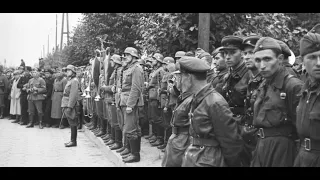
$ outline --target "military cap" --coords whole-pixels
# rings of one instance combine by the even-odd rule
[[[222,48],[221,50],[242,49],[242,44],[243,40],[242,38],[237,36],[229,35],[230,36],[225,36],[222,40],[221,42]]]
[[[71,65],[69,65],[65,68],[68,70],[74,71],[72,72],[76,73],[75,66],[74,66],[70,64]]]
[[[26,66],[25,69],[25,70],[30,71],[32,71],[32,68],[30,66]]]
[[[200,59],[204,57],[208,56],[212,57],[211,56],[208,52],[202,52],[199,56],[198,58]]]
[[[138,52],[137,49],[136,49],[132,47],[127,47],[124,52],[126,54],[130,54],[132,56],[136,56],[134,57],[139,58]]]
[[[280,46],[278,42],[274,39],[270,37],[263,37],[261,38],[260,38],[256,44],[254,49],[254,53],[258,51],[269,49],[273,49],[277,50],[281,52],[282,51]]]
[[[180,57],[182,57],[186,55],[186,52],[182,51],[177,51],[175,54],[175,58]]]
[[[210,66],[204,61],[198,58],[194,57],[184,56],[179,61],[181,71],[182,70],[184,70],[191,73],[203,73],[208,71],[209,69],[210,71]]]
[[[223,52],[222,49],[224,47],[220,47],[216,49],[212,52],[212,57],[214,58],[218,53]]]
[[[283,54],[287,56],[291,56],[291,52],[289,46],[288,48],[287,44],[282,41],[278,40],[277,41],[279,44],[281,48]]]
[[[191,51],[187,51],[189,52],[186,52],[185,56],[194,57],[196,55]]]
[[[305,56],[307,54],[315,52],[320,50],[320,34],[316,33],[307,33],[307,34],[303,36],[303,37],[300,41],[300,56]]]
[[[158,53],[155,53],[152,57],[156,59],[158,61],[162,63],[163,63],[163,58],[164,58],[162,54]]]
[[[312,33],[315,33],[320,34],[320,23],[318,24],[317,24],[308,32]]]
[[[261,37],[259,36],[254,35],[246,37],[243,39],[242,45],[242,49],[243,49],[247,46],[250,46],[254,48],[256,43],[257,43],[257,42]]]
[[[165,57],[163,60],[163,62],[167,64],[174,63],[174,59],[171,57]]]
[[[13,70],[9,68],[9,69],[6,70],[6,73],[11,72],[13,72]]]
[[[114,61],[115,63],[120,64],[121,64],[121,59],[120,55],[116,54],[112,55],[112,57],[110,59]]]

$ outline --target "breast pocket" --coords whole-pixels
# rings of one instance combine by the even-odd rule
[[[310,135],[312,139],[320,140],[320,112],[310,112],[309,117],[310,121],[311,129]]]

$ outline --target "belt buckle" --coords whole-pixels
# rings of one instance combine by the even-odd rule
[[[304,141],[304,146],[305,150],[310,151],[311,149],[311,140],[309,138],[305,138]]]
[[[263,139],[264,137],[265,139],[265,135],[263,129],[264,128],[259,128],[259,134],[257,135],[261,136],[259,137]]]

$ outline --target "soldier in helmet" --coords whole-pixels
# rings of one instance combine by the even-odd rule
[[[127,47],[124,52],[125,56],[123,63],[123,70],[121,75],[120,104],[121,109],[124,122],[123,132],[128,143],[126,149],[122,153],[124,156],[123,162],[127,163],[138,162],[140,161],[141,133],[141,131],[138,120],[139,122],[138,107],[144,106],[143,96],[142,92],[144,84],[143,75],[143,68],[139,65],[138,60],[139,59],[138,52],[135,48],[131,47]]]
[[[1,113],[0,115],[0,119],[3,119],[4,118],[5,104],[5,99],[6,95],[8,92],[8,88],[9,84],[8,79],[3,73],[3,67],[4,66],[0,65],[0,109]]]
[[[161,145],[163,144],[164,130],[160,125],[163,121],[161,117],[161,111],[163,108],[161,110],[160,99],[161,85],[161,81],[163,77],[165,70],[164,72],[163,64],[165,64],[163,61],[163,55],[159,53],[155,53],[153,56],[154,61],[153,62],[154,71],[150,74],[148,86],[149,94],[149,108],[148,106],[149,113],[149,117],[151,121],[152,127],[153,137],[149,137],[145,138],[148,139],[152,146],[156,146]]]
[[[175,54],[174,60],[175,58],[175,63],[182,57],[186,55],[187,54],[183,51],[177,51]]]
[[[255,62],[260,71],[260,73],[265,79],[261,84],[258,89],[257,97],[254,103],[254,111],[253,126],[258,129],[258,139],[256,148],[253,152],[251,166],[256,167],[288,167],[293,166],[294,159],[296,152],[296,146],[295,141],[297,137],[295,125],[296,125],[296,110],[299,100],[298,95],[302,87],[302,81],[290,74],[282,65],[283,56],[281,47],[275,39],[268,37],[261,37],[255,45],[254,54]]]
[[[77,146],[77,127],[78,123],[77,118],[76,108],[78,97],[78,83],[79,83],[76,77],[76,71],[74,66],[72,65],[68,65],[66,69],[67,69],[68,82],[67,83],[64,90],[63,95],[61,106],[62,107],[62,111],[67,118],[70,125],[71,133],[71,141],[67,143],[65,143],[65,147],[68,147]]]
[[[39,72],[35,71],[33,71],[32,74],[33,78],[29,80],[28,84],[27,93],[29,94],[28,98],[28,102],[29,122],[28,126],[25,127],[28,128],[29,128],[34,126],[35,122],[35,111],[37,111],[39,123],[39,128],[41,129],[43,128],[42,124],[43,116],[43,108],[42,104],[44,99],[45,99],[44,94],[46,91],[46,85],[45,81],[41,78]]]
[[[320,167],[320,157],[319,153],[320,149],[320,111],[319,113],[320,105],[320,100],[319,96],[320,92],[320,31],[320,24],[318,24],[300,40],[300,54],[306,71],[308,75],[306,79],[305,83],[300,94],[300,99],[299,103],[297,107],[297,118],[296,123],[297,130],[300,140],[300,144],[299,151],[295,159],[294,163],[294,167]]]

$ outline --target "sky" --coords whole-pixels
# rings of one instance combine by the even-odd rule
[[[4,60],[6,59],[6,66],[12,66],[16,67],[20,65],[21,59],[25,60],[26,66],[31,66],[33,67],[35,63],[38,63],[38,59],[43,56],[43,45],[45,54],[47,54],[48,50],[48,35],[49,37],[49,51],[51,52],[55,45],[56,33],[56,14],[58,19],[57,28],[57,44],[60,45],[61,37],[62,13],[0,13],[0,64],[4,64]],[[68,13],[69,19],[69,33],[71,34],[74,28],[78,24],[82,17],[81,13]],[[65,14],[64,26],[64,30],[66,33],[67,29],[66,12]],[[67,41],[67,34],[64,34],[63,38],[63,42],[66,43]]]

